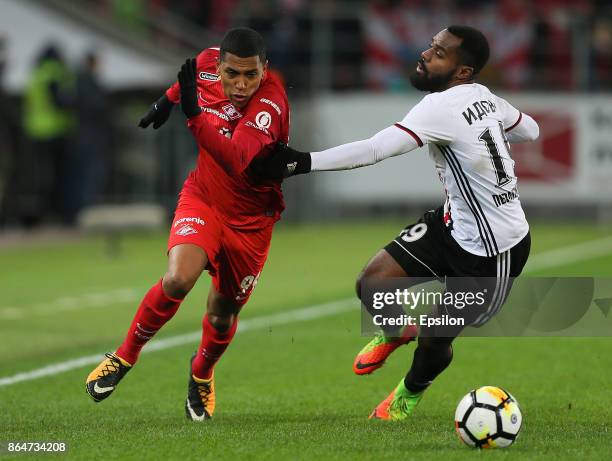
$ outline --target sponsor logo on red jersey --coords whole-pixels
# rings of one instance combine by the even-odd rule
[[[174,223],[174,227],[176,227],[180,225],[180,224],[191,223],[202,225],[205,225],[205,221],[202,219],[198,217],[183,217],[185,218],[181,218]]]
[[[272,119],[270,113],[266,111],[261,111],[256,115],[255,119],[255,123],[261,128],[266,129],[270,127]]]
[[[279,116],[281,115],[281,110],[279,106],[277,104],[270,100],[266,98],[261,98],[260,101],[273,107]]]
[[[215,74],[207,72],[200,72],[199,74],[199,78],[202,80],[213,81],[217,81],[219,78],[219,76]]]
[[[229,117],[226,115],[214,109],[207,107],[201,107],[201,111],[212,114],[225,121],[229,121]]]

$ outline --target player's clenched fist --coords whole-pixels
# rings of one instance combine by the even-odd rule
[[[181,67],[181,69],[178,74],[178,80],[180,87],[181,107],[184,114],[189,118],[196,116],[201,112],[198,102],[197,97],[196,68],[196,58],[188,58]]]

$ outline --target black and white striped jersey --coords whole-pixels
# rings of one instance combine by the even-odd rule
[[[461,247],[472,254],[491,257],[510,249],[525,237],[529,229],[519,198],[515,173],[507,133],[520,123],[522,116],[521,112],[481,84],[462,84],[444,91],[426,95],[396,126],[412,136],[419,146],[428,144],[429,153],[435,164],[438,175],[444,186],[446,194],[444,221],[451,229],[451,234]]]

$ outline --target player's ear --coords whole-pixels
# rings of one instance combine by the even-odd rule
[[[222,59],[218,58],[216,60],[216,71],[217,75],[220,75],[221,60]]]
[[[474,79],[474,68],[470,66],[462,65],[460,65],[457,72],[456,76],[457,80],[464,81],[468,81]]]
[[[268,61],[267,59],[263,65],[263,68],[262,77],[265,77],[267,73],[268,69]]]

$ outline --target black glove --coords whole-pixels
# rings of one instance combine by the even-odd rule
[[[142,128],[147,128],[153,122],[153,129],[157,129],[165,123],[169,117],[174,105],[165,94],[153,104],[148,112],[141,119],[138,126]]]
[[[283,143],[278,143],[271,154],[263,159],[256,158],[251,164],[251,168],[256,175],[264,179],[275,179],[277,180],[296,175],[309,173],[311,170],[311,156],[309,152],[302,152],[295,150]]]
[[[178,81],[180,86],[181,106],[183,112],[189,119],[201,113],[201,110],[198,103],[196,76],[196,58],[190,58],[183,64],[178,74]]]

